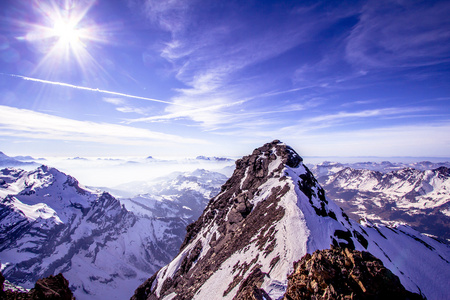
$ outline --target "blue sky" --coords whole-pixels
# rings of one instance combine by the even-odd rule
[[[450,1],[197,1],[179,0],[157,1],[144,0],[54,1],[2,0],[0,5],[0,150],[11,155],[116,156],[121,155],[186,156],[204,155],[233,156],[246,155],[254,148],[278,138],[294,147],[303,156],[450,156]]]

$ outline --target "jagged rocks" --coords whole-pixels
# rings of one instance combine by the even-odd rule
[[[288,284],[287,291],[283,299],[287,300],[304,299],[416,299],[423,299],[420,295],[409,292],[402,286],[398,277],[393,274],[390,270],[386,269],[381,261],[369,253],[353,250],[346,248],[334,248],[327,250],[317,250],[312,255],[307,254],[299,261],[294,264],[295,271],[288,278]]]
[[[27,293],[15,292],[7,290],[8,291],[3,291],[3,284],[5,279],[0,272],[0,285],[1,289],[0,294],[0,299],[11,300],[70,300],[74,299],[72,292],[69,288],[69,283],[60,272],[57,276],[50,276],[46,278],[40,279],[36,282],[35,287]]]

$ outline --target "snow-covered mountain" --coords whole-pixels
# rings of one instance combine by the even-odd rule
[[[4,276],[12,282],[28,288],[32,287],[37,279],[62,272],[68,280],[77,299],[122,299],[129,298],[136,286],[146,278],[168,262],[175,256],[182,241],[181,237],[185,231],[186,221],[180,218],[142,218],[128,211],[110,194],[90,190],[78,183],[76,179],[53,168],[42,166],[32,171],[27,171],[10,168],[0,170],[0,259]]]
[[[219,193],[221,186],[226,182],[227,177],[220,173],[202,169],[198,169],[192,172],[179,172],[168,175],[149,182],[136,183],[133,185],[127,185],[133,191],[145,191],[145,193],[131,198],[121,198],[120,202],[124,204],[127,210],[134,212],[135,214],[153,217],[180,217],[186,220],[187,224],[192,223],[200,216],[210,199]]]
[[[377,162],[367,162],[347,163],[343,163],[326,161],[315,165],[311,164],[307,164],[308,167],[315,176],[319,182],[322,182],[322,177],[331,175],[336,173],[346,168],[359,169],[377,171],[383,173],[387,173],[393,171],[397,171],[406,168],[410,168],[423,171],[436,169],[440,167],[445,167],[450,168],[450,162],[436,162],[424,161],[408,163],[394,162],[387,161]]]
[[[332,245],[367,251],[382,260],[385,266],[398,276],[407,290],[424,294],[429,299],[443,299],[448,297],[448,287],[450,251],[449,246],[420,233],[407,226],[397,224],[393,226],[375,225],[365,221],[358,223],[350,219],[333,201],[326,197],[324,191],[296,152],[288,146],[276,140],[257,149],[252,154],[237,161],[233,176],[223,185],[220,193],[210,201],[200,218],[188,227],[188,231],[179,253],[174,260],[156,273],[137,289],[132,299],[209,299],[213,298],[240,299],[240,293],[247,284],[273,299],[280,299],[284,295],[287,284],[287,275],[293,272],[293,264],[305,255],[319,249],[327,249]]]
[[[440,167],[436,169],[423,171],[416,169],[406,168],[386,173],[364,169],[355,169],[347,167],[338,171],[322,177],[319,180],[329,197],[333,199],[353,218],[367,217],[372,220],[383,221],[404,221],[417,230],[445,239],[450,239],[450,170],[446,167]]]

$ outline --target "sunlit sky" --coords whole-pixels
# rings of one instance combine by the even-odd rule
[[[0,8],[0,150],[9,155],[117,156],[121,155],[188,156],[202,155],[233,156],[245,155],[266,142],[279,139],[294,147],[303,156],[450,156],[450,1],[245,1],[134,0],[62,1],[1,0]]]

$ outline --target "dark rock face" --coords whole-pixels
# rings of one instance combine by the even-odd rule
[[[367,252],[362,252],[345,248],[333,248],[328,250],[317,250],[312,255],[306,254],[301,260],[294,264],[295,271],[288,278],[288,287],[285,295],[283,299],[287,300],[302,299],[412,299],[423,299],[420,295],[407,291],[401,284],[399,278],[390,271],[384,267],[382,262]]]
[[[262,289],[260,288],[262,283],[264,280],[264,274],[259,268],[255,268],[249,276],[245,280],[241,285],[238,291],[233,300],[267,300],[271,299],[269,295]]]
[[[70,300],[74,299],[72,292],[69,288],[69,283],[60,272],[57,276],[50,276],[46,278],[40,279],[36,282],[35,287],[27,293],[23,293],[10,291],[3,291],[3,284],[5,279],[0,272],[0,288],[1,286],[0,297],[1,299],[10,300],[16,299],[19,300],[21,299],[26,300],[40,300],[44,299],[53,300]]]

